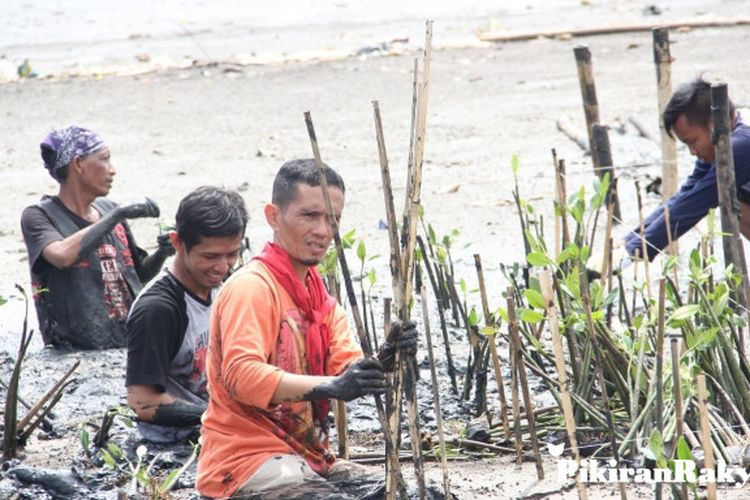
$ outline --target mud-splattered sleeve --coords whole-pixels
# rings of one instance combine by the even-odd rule
[[[280,308],[278,296],[274,294],[269,283],[256,273],[246,273],[229,281],[222,290],[216,304],[217,323],[221,337],[221,368],[223,383],[227,392],[231,397],[244,404],[261,408],[268,408],[272,397],[283,375],[283,370],[269,363],[278,335]]]
[[[347,315],[344,309],[338,304],[333,312],[332,323],[331,339],[326,369],[326,375],[337,375],[344,371],[349,364],[363,357],[363,352],[359,345],[358,339],[355,339],[356,333],[354,330],[350,329]]]

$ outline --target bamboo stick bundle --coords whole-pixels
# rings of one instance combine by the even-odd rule
[[[327,181],[310,112],[304,114],[314,158],[318,167],[320,175],[320,182],[325,202],[328,219],[334,236],[334,240],[350,307],[361,346],[366,356],[373,356],[372,348],[365,333],[357,302],[356,294],[354,290],[338,227],[338,223],[334,214],[329,194]],[[374,395],[375,402],[379,420],[382,427],[388,461],[388,477],[392,480],[387,482],[386,493],[387,498],[395,498],[397,488],[404,497],[406,490],[400,468],[398,457],[398,450],[394,445],[388,419],[380,395]]]

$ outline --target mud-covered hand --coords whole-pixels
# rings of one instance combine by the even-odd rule
[[[386,340],[380,347],[378,354],[378,358],[381,362],[386,372],[393,371],[395,363],[395,355],[397,351],[405,355],[415,355],[417,351],[417,347],[418,331],[415,322],[410,320],[405,322],[393,322]]]
[[[315,388],[305,399],[314,399],[327,398],[348,401],[370,394],[382,394],[386,391],[387,385],[382,365],[376,358],[364,358],[354,363],[343,373],[332,380]]]
[[[170,234],[168,233],[162,233],[157,236],[157,240],[158,246],[157,251],[165,256],[169,256],[174,255],[176,251],[171,241]]]
[[[157,217],[160,215],[160,210],[155,201],[147,197],[145,197],[143,201],[133,202],[119,207],[119,211],[121,216],[128,219],[136,218]]]

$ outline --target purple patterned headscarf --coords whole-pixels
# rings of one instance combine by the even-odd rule
[[[105,147],[103,139],[93,131],[72,125],[66,128],[54,130],[45,137],[40,145],[42,159],[51,176],[60,183],[64,182],[64,177],[60,175],[61,169],[70,163],[77,156],[81,157],[95,152]]]

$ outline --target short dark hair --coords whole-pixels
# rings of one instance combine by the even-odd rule
[[[294,200],[297,194],[297,185],[301,183],[310,186],[320,186],[320,174],[316,163],[314,159],[296,159],[285,162],[278,171],[274,180],[272,192],[272,202],[278,206],[283,210]],[[342,193],[345,193],[345,187],[344,182],[340,175],[334,170],[324,163],[323,165],[327,183],[329,187],[336,187],[340,189]]]
[[[244,201],[237,192],[209,186],[201,186],[190,193],[181,200],[175,217],[177,234],[188,250],[200,243],[202,237],[230,237],[244,234],[248,219],[248,216]]]
[[[680,116],[684,115],[690,124],[703,127],[707,126],[711,118],[711,83],[701,75],[691,81],[680,85],[670,99],[663,113],[663,121],[664,127],[669,136],[674,138],[673,132],[676,122]],[[728,100],[730,116],[734,114],[735,110],[734,104]]]

